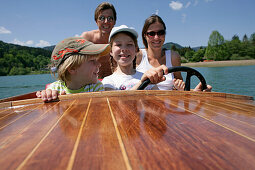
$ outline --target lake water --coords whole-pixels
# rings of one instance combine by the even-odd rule
[[[205,77],[207,84],[213,85],[213,91],[218,92],[230,93],[244,95],[253,96],[255,100],[255,65],[250,66],[245,66],[223,67],[193,67],[197,70]],[[4,98],[8,97],[27,93],[39,90],[44,89],[46,84],[55,81],[55,78],[48,74],[43,74],[39,75],[31,75],[9,76],[0,76],[0,98]],[[194,88],[197,83],[198,83],[198,79],[193,76],[191,80],[191,88]],[[182,76],[185,77],[185,72]]]

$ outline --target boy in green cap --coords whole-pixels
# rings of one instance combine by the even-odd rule
[[[103,87],[102,83],[98,79],[98,75],[99,69],[101,65],[98,61],[99,57],[107,55],[110,51],[110,47],[109,44],[95,44],[86,40],[81,37],[72,37],[63,40],[57,44],[52,53],[51,60],[51,72],[55,75],[56,71],[58,74],[58,81],[52,83],[48,86],[46,90],[36,92],[37,97],[42,98],[43,101],[48,101],[56,99],[59,94],[70,94],[75,93],[88,92],[103,91]]]

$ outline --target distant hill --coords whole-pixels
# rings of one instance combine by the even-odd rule
[[[27,50],[31,49],[35,50],[39,52],[45,52],[43,51],[47,50],[49,49],[45,49],[43,48],[48,48],[50,49],[52,46],[42,48],[40,47],[31,47],[19,45],[10,43],[7,43],[0,40],[0,48],[3,48],[0,50],[7,51],[10,49],[21,50],[21,49],[23,50]],[[55,47],[54,45],[53,48]]]
[[[56,45],[52,45],[52,46],[43,47],[43,49],[48,50],[52,52],[54,50],[55,46]]]
[[[163,49],[171,49],[174,44],[176,48],[179,49],[184,48],[184,47],[176,43],[170,42],[168,42],[163,45]],[[52,46],[43,47],[43,49],[47,50],[52,52],[54,50],[55,46],[56,45],[52,45]],[[195,51],[198,51],[201,47],[204,48],[206,48],[206,46],[199,46],[197,47],[193,47],[191,48]],[[144,48],[143,46],[142,49]]]
[[[205,46],[201,46],[197,47],[193,47],[192,49],[195,51],[197,51],[201,48],[203,48],[203,49],[207,47]]]
[[[0,41],[0,76],[11,75],[28,74],[38,72],[42,72],[46,70],[48,64],[50,63],[51,52],[52,51],[37,47],[30,47],[7,43]]]
[[[176,43],[170,42],[166,43],[163,45],[163,48],[167,49],[171,49],[173,45],[178,49],[184,48],[184,47]],[[201,47],[204,48],[206,48],[206,46],[200,46],[198,47],[193,47],[191,48],[195,51],[198,51]]]
[[[176,43],[171,42],[167,42],[169,43],[165,43],[163,46],[163,49],[167,49],[170,50],[171,49],[173,45],[178,49],[184,48],[182,46]]]

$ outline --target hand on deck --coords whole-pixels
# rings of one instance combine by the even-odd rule
[[[47,89],[45,90],[39,91],[38,90],[36,94],[37,98],[43,98],[41,99],[45,102],[55,100],[57,99],[59,94],[58,95],[58,91],[56,90]],[[65,92],[63,92],[59,95],[62,95],[66,93]]]

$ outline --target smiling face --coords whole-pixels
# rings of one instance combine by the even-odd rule
[[[158,35],[163,31],[161,30],[165,30],[163,24],[159,23],[160,22],[156,22],[152,24],[148,27],[147,33],[144,35],[146,40],[148,44],[148,47],[153,48],[162,48],[163,45],[165,40],[165,34],[163,35]],[[153,32],[155,32],[153,33],[157,32],[158,33],[153,36],[148,35],[148,33]]]
[[[129,66],[133,68],[133,61],[135,57],[136,53],[136,47],[135,43],[131,37],[124,33],[118,33],[113,37],[112,44],[112,49],[110,53],[110,54],[120,67],[121,66],[125,66],[123,67]]]
[[[112,9],[107,9],[100,11],[96,22],[100,31],[103,33],[111,34],[110,33],[111,31],[114,26],[116,21],[115,20],[114,15]]]
[[[93,83],[97,83],[98,77],[99,67],[100,69],[101,65],[98,61],[98,57],[92,57],[88,58],[88,60],[83,62],[80,66],[73,70],[75,70],[74,78],[76,79],[76,82],[80,82],[80,84],[84,85]]]

